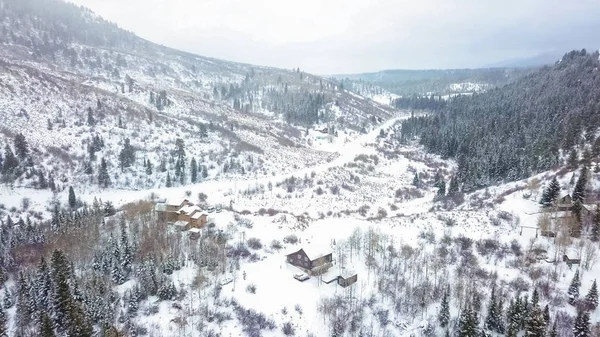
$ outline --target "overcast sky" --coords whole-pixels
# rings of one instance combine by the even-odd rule
[[[507,60],[534,56],[545,52],[600,47],[600,1],[594,0],[313,0],[70,0],[88,7],[105,18],[153,42],[206,56],[248,63],[289,68],[298,67],[309,72],[321,74],[355,73],[388,69],[456,68],[479,67]]]

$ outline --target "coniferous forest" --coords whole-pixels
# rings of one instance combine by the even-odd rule
[[[590,53],[582,50],[569,52],[553,66],[547,66],[522,78],[514,83],[479,94],[454,97],[445,104],[427,104],[428,110],[436,112],[429,115],[409,118],[402,126],[402,141],[409,141],[417,138],[427,150],[447,158],[455,158],[458,163],[458,177],[464,191],[470,191],[496,183],[521,179],[546,170],[561,162],[561,154],[570,152],[586,142],[594,142],[595,132],[600,123],[600,78],[598,52]],[[419,101],[419,107],[426,105]]]

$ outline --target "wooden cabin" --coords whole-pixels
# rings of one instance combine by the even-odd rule
[[[338,278],[338,285],[339,285],[345,288],[357,282],[357,274],[353,272],[347,271],[349,272],[343,273]]]
[[[317,250],[312,246],[313,250],[308,250],[302,249],[293,252],[286,255],[287,262],[301,269],[308,274],[312,276],[321,274],[326,271],[332,266],[333,258],[332,259],[333,254],[330,247],[324,247],[324,249]]]

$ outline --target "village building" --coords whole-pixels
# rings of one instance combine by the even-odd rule
[[[333,251],[329,245],[319,246],[315,245],[311,245],[290,253],[286,255],[286,262],[299,268],[309,275],[314,276],[322,274],[328,270],[332,266],[333,258]]]
[[[194,205],[186,199],[176,201],[166,201],[155,205],[155,210],[159,223],[172,223],[177,229],[185,231],[191,228],[201,228],[205,226],[208,221],[208,213],[204,211],[198,206]]]

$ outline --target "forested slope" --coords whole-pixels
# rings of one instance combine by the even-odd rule
[[[569,52],[553,66],[547,66],[522,78],[514,83],[479,94],[455,97],[446,104],[432,104],[432,109],[436,112],[428,116],[411,118],[403,124],[401,137],[406,141],[417,137],[427,150],[458,161],[458,177],[465,192],[499,182],[525,178],[559,164],[562,152],[575,149],[582,153],[586,150],[584,144],[594,141],[600,121],[600,77],[598,52],[590,53],[583,50]],[[597,156],[599,151],[591,151]]]

